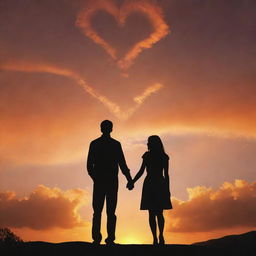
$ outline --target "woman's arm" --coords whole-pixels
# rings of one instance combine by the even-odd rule
[[[168,159],[167,159],[164,164],[164,168],[163,166],[164,170],[164,175],[167,186],[169,193],[170,193],[169,177],[169,163]]]
[[[145,165],[145,161],[144,158],[141,166],[140,169],[136,175],[133,180],[133,183],[135,183],[143,174],[145,170],[146,164]]]

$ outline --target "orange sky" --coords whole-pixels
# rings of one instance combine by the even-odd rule
[[[99,123],[106,118],[114,122],[113,137],[121,141],[131,173],[135,175],[140,165],[142,155],[146,150],[146,138],[154,133],[160,135],[170,158],[171,189],[175,208],[166,213],[166,239],[168,243],[189,243],[232,233],[237,233],[255,229],[255,166],[256,140],[255,41],[256,6],[254,1],[237,1],[230,3],[218,0],[193,1],[183,0],[136,1],[128,0],[104,1],[62,0],[58,2],[47,0],[41,2],[30,0],[25,5],[18,1],[2,0],[0,4],[0,172],[0,226],[8,226],[26,240],[66,241],[71,240],[90,241],[92,184],[85,167],[89,142],[100,135]],[[151,243],[151,238],[147,221],[147,213],[139,210],[141,181],[132,192],[125,189],[125,179],[120,173],[120,188],[119,192],[117,241],[123,243]],[[207,206],[209,215],[200,209]],[[42,208],[46,214],[41,216]],[[47,218],[54,213],[54,218]]]

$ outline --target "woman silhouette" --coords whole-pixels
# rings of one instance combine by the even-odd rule
[[[157,221],[159,230],[159,244],[161,245],[165,244],[163,233],[164,229],[164,222],[163,209],[172,209],[172,206],[170,198],[169,179],[168,168],[169,170],[169,156],[165,153],[164,149],[163,144],[159,136],[153,135],[148,138],[148,151],[144,153],[142,157],[143,159],[142,164],[140,169],[134,178],[131,184],[126,185],[131,188],[135,183],[143,174],[146,168],[147,175],[145,178],[143,185],[141,201],[140,210],[149,210],[149,223],[153,237],[153,244],[156,245],[158,244],[156,219],[157,217]]]

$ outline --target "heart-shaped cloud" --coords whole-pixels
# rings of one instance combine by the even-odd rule
[[[145,89],[143,93],[133,98],[135,104],[127,110],[123,111],[119,105],[98,92],[85,81],[80,75],[73,71],[69,69],[67,69],[50,64],[40,63],[34,63],[23,61],[9,61],[0,65],[0,69],[5,70],[17,71],[26,72],[37,73],[35,72],[42,73],[48,73],[66,77],[75,81],[79,85],[90,95],[94,98],[101,102],[104,106],[108,108],[108,110],[118,118],[122,120],[126,120],[136,111],[151,94],[155,93],[163,87],[163,85],[159,83],[156,83],[149,87]]]
[[[79,12],[76,22],[76,25],[82,30],[83,34],[90,38],[97,44],[101,46],[110,56],[114,60],[115,60],[119,68],[123,70],[127,70],[133,63],[136,57],[145,49],[151,48],[153,45],[166,36],[169,32],[169,27],[166,23],[164,19],[162,9],[157,5],[149,0],[125,0],[120,8],[119,8],[113,0],[95,0],[91,1],[88,1],[86,7]],[[121,59],[117,59],[116,52],[115,48],[103,39],[92,26],[92,19],[97,12],[102,10],[106,12],[115,17],[116,21],[122,27],[125,23],[127,18],[131,13],[135,12],[139,12],[146,16],[151,24],[153,28],[153,32],[146,38],[136,43],[128,51]]]

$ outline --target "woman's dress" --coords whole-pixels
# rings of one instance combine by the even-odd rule
[[[147,175],[145,178],[143,185],[141,201],[140,210],[155,210],[172,209],[172,203],[171,205],[170,195],[167,182],[163,174],[163,168],[166,163],[169,159],[168,155],[164,153],[153,153],[149,151],[144,153],[142,157],[144,162],[145,162]]]

